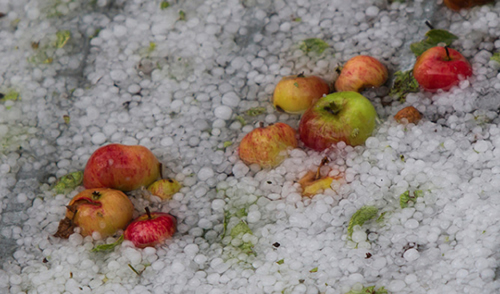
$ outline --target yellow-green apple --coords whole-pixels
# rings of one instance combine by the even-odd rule
[[[338,92],[330,94],[322,98],[302,115],[299,125],[299,133],[301,141],[308,147],[318,151],[322,151],[341,141],[352,146],[363,144],[372,133],[376,126],[377,113],[371,102],[361,94],[351,91],[345,92]]]
[[[359,55],[348,60],[342,68],[340,74],[335,83],[335,88],[337,92],[346,91],[351,91],[360,92],[364,89],[370,87],[378,87],[384,84],[388,78],[388,71],[385,65],[383,65],[380,61],[373,57],[365,55]]]
[[[177,222],[175,217],[167,213],[159,212],[150,212],[149,208],[146,207],[146,213],[133,220],[127,227],[124,232],[124,239],[133,242],[134,246],[141,248],[148,247],[153,247],[164,242],[167,239],[171,237],[176,231]]]
[[[302,74],[297,75],[293,75],[282,78],[276,86],[273,95],[273,106],[279,111],[295,114],[300,114],[302,113],[324,95],[328,94],[330,90],[328,83],[321,78],[316,76],[305,76]]]
[[[131,191],[143,186],[148,186],[160,177],[161,165],[153,153],[147,148],[143,146],[135,145],[109,144],[98,149],[91,155],[84,170],[83,183],[85,188],[111,188],[126,191]]]
[[[423,89],[431,92],[435,92],[438,90],[442,90],[446,91],[459,84],[461,80],[463,80],[472,75],[472,68],[470,64],[464,56],[456,50],[446,47],[435,46],[422,53],[416,60],[413,70],[413,75],[419,84]]]
[[[169,179],[163,179],[156,181],[150,185],[147,189],[150,193],[161,198],[163,200],[167,200],[171,199],[174,194],[178,192],[181,188],[182,187],[180,183],[174,179],[167,178]]]
[[[73,232],[75,227],[80,227],[82,236],[91,236],[94,232],[98,232],[103,239],[114,234],[119,230],[125,228],[132,219],[133,215],[134,207],[131,201],[122,191],[105,188],[97,188],[95,189],[87,189],[77,194],[70,202],[67,206],[66,217],[60,221],[58,230],[54,236],[64,238],[68,238]]]
[[[257,164],[264,168],[271,168],[281,164],[288,155],[288,150],[296,148],[298,144],[296,136],[296,131],[290,126],[284,123],[279,122],[265,127],[261,126],[253,130],[244,136],[240,144],[238,150],[241,160],[247,164]]]
[[[458,11],[463,8],[467,9],[468,8],[479,5],[483,5],[495,1],[493,0],[444,0],[443,3],[449,8],[453,10]]]

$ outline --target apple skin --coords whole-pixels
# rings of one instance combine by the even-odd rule
[[[435,92],[438,90],[448,91],[454,86],[458,85],[460,81],[472,75],[472,68],[470,64],[463,55],[454,49],[448,48],[449,58],[448,58],[445,47],[436,46],[427,50],[418,57],[415,63],[413,71],[413,75],[421,87],[425,90],[431,92]]]
[[[59,237],[66,238],[73,233],[74,227],[81,227],[81,236],[89,236],[94,232],[98,232],[104,238],[114,235],[118,230],[123,229],[129,224],[133,217],[134,207],[131,201],[122,191],[105,188],[97,188],[95,189],[88,189],[81,192],[74,197],[68,205],[65,219],[61,221],[58,232],[61,235],[55,234]],[[65,221],[71,225],[67,229],[66,235],[60,231],[61,225]]]
[[[133,242],[135,246],[139,248],[152,247],[162,243],[176,232],[177,221],[175,217],[167,213],[159,212],[148,212],[148,213],[141,215],[130,223],[124,231],[124,239]]]
[[[297,75],[293,75],[282,78],[275,88],[273,95],[273,106],[279,111],[294,114],[301,114],[312,105],[320,98],[324,95],[328,94],[330,90],[328,83],[319,77],[315,76],[305,76],[301,74]]]
[[[295,129],[284,123],[279,122],[265,127],[259,127],[246,134],[239,145],[238,152],[241,159],[244,162],[248,165],[253,164],[257,164],[264,168],[271,168],[277,166],[283,162],[288,155],[286,151],[297,147],[298,143]]]
[[[374,107],[370,101],[359,93],[351,91],[333,93],[322,98],[314,105],[303,114],[299,124],[299,133],[301,141],[308,147],[318,151],[322,151],[341,141],[349,145],[354,146],[363,144],[372,133],[376,126],[377,113]]]
[[[340,74],[335,83],[335,88],[337,92],[346,91],[352,91],[359,92],[368,87],[378,87],[384,84],[388,78],[388,71],[385,65],[373,57],[365,55],[359,55],[348,60],[343,67]]]
[[[163,179],[156,181],[150,185],[147,189],[148,191],[154,195],[159,197],[163,200],[167,200],[171,199],[174,194],[178,192],[181,188],[182,187],[180,183],[174,179]]]
[[[147,148],[143,146],[135,145],[110,144],[97,149],[91,156],[88,161],[84,170],[83,183],[85,188],[111,188],[123,191],[131,191],[144,186],[148,186],[160,177],[160,172],[161,166],[159,162],[152,152]]]
[[[443,3],[449,8],[455,11],[459,11],[464,8],[466,9],[469,8],[474,7],[472,6],[482,5],[493,2],[493,0],[444,0]]]

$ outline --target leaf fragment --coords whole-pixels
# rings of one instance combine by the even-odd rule
[[[111,250],[122,243],[124,239],[124,237],[122,234],[115,242],[107,244],[98,245],[94,247],[91,251],[94,252],[99,252]]]
[[[255,107],[246,111],[246,114],[253,117],[256,116],[257,116],[266,112],[266,108],[264,107]]]
[[[236,237],[240,235],[248,234],[252,234],[252,232],[247,223],[243,221],[240,221],[237,225],[232,228],[230,233],[231,237],[235,238]]]
[[[389,96],[393,96],[399,98],[400,101],[404,99],[410,93],[414,93],[419,91],[419,85],[413,75],[413,70],[409,70],[407,71],[397,71],[394,75],[395,77],[393,85],[389,93]]]
[[[366,287],[361,288],[363,289],[358,290],[353,289],[346,293],[347,294],[388,294],[388,291],[383,287],[381,287],[377,289],[375,289],[375,286],[370,286]]]
[[[416,203],[416,199],[419,197],[423,196],[423,192],[422,190],[418,190],[414,191],[411,195],[409,190],[406,191],[400,195],[400,206],[401,208],[405,208],[409,206],[410,202],[412,203]]]
[[[170,5],[171,4],[167,1],[162,1],[160,4],[160,9],[163,10],[169,7]]]
[[[299,48],[306,53],[313,52],[320,54],[324,52],[326,49],[330,47],[330,45],[321,39],[317,38],[310,38],[302,41]]]
[[[441,43],[447,44],[445,46],[450,46],[452,42],[458,39],[458,37],[446,30],[438,29],[431,29],[425,34],[426,38],[420,42],[411,43],[410,47],[411,51],[418,57],[429,48],[437,46]]]
[[[491,61],[496,61],[494,62],[500,63],[500,52],[495,52],[490,58]]]
[[[64,30],[62,31],[58,31],[56,34],[57,40],[55,44],[55,47],[58,48],[63,48],[71,38],[71,32],[68,30]]]
[[[280,265],[284,263],[284,259],[280,259],[282,260],[278,260],[276,263]]]
[[[68,174],[62,177],[55,182],[53,189],[57,194],[63,194],[74,189],[78,186],[82,184],[83,180],[83,171],[77,171]]]
[[[377,215],[378,211],[377,207],[371,206],[363,206],[357,211],[353,214],[349,222],[347,230],[347,235],[348,233],[349,238],[352,237],[354,226],[358,225],[361,226],[367,221],[368,221],[372,219]]]

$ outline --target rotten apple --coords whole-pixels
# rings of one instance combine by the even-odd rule
[[[67,206],[66,217],[60,221],[58,230],[54,236],[64,238],[68,238],[74,231],[75,227],[80,227],[82,236],[91,236],[94,232],[98,232],[103,239],[113,235],[119,230],[125,228],[132,219],[134,208],[132,203],[128,197],[121,191],[107,188],[97,188],[95,189],[88,189],[81,192],[74,197]]]
[[[335,83],[335,88],[337,92],[346,91],[351,91],[360,92],[364,89],[370,87],[378,87],[384,84],[388,78],[388,71],[385,65],[383,65],[380,61],[373,57],[365,55],[359,55],[348,60],[342,68],[340,74]]]
[[[448,91],[454,86],[458,85],[460,81],[472,76],[472,67],[465,57],[456,50],[446,47],[435,46],[422,53],[416,60],[413,71],[413,75],[423,89],[431,92],[435,92],[438,90]]]
[[[177,222],[175,217],[167,213],[159,212],[150,212],[149,208],[146,207],[146,213],[133,220],[127,227],[124,232],[124,239],[133,242],[134,246],[141,248],[148,247],[153,247],[164,242],[167,239],[171,237],[176,231]]]
[[[253,130],[244,136],[240,144],[238,150],[241,160],[247,164],[257,164],[264,168],[271,168],[276,166],[285,160],[288,155],[288,150],[296,148],[298,144],[296,137],[296,131],[288,125],[284,123],[279,122],[265,127],[261,126]]]
[[[283,77],[276,86],[273,95],[273,106],[279,111],[295,114],[300,114],[302,113],[324,95],[328,94],[330,90],[328,83],[321,78],[316,76],[306,76],[302,74]]]
[[[354,146],[363,144],[369,136],[370,137],[376,125],[377,114],[375,108],[369,100],[357,92],[348,91],[346,92],[338,92],[325,96],[303,114],[299,124],[299,133],[301,141],[308,147],[318,151],[322,151],[341,141],[349,145]]]
[[[84,170],[83,183],[86,189],[95,188],[108,188],[117,189],[123,191],[131,191],[144,186],[148,186],[160,177],[161,169],[161,165],[153,153],[147,148],[143,146],[135,145],[109,144],[98,149],[91,155]]]

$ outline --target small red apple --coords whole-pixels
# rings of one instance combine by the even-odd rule
[[[147,189],[150,193],[161,198],[163,200],[167,200],[171,199],[174,194],[178,192],[181,188],[182,187],[180,183],[174,179],[162,179],[157,181],[156,181],[150,185]]]
[[[453,10],[458,11],[464,8],[466,9],[474,6],[488,4],[486,3],[494,2],[494,0],[444,0],[443,3],[449,8]]]
[[[80,227],[82,236],[92,235],[93,232],[98,232],[104,238],[111,236],[121,229],[124,229],[132,219],[134,208],[132,203],[128,197],[122,192],[118,190],[103,188],[98,188],[94,189],[88,189],[81,192],[74,197],[67,206],[67,210],[65,218],[60,222],[56,237],[67,238],[73,233],[75,227]]]
[[[247,164],[257,164],[264,168],[271,168],[276,166],[283,162],[288,155],[287,150],[290,149],[296,148],[298,144],[296,137],[296,131],[288,125],[284,123],[279,122],[265,127],[258,127],[247,134],[242,140],[238,150],[241,160]]]
[[[301,141],[308,147],[318,151],[322,151],[341,141],[345,142],[346,144],[354,146],[363,144],[372,133],[376,125],[377,114],[375,108],[369,100],[357,92],[348,91],[346,92],[338,92],[325,96],[303,114],[299,124],[299,133]]]
[[[328,94],[330,91],[329,84],[319,77],[315,76],[305,76],[302,74],[284,77],[279,81],[275,88],[273,96],[273,106],[279,111],[295,114],[300,114],[302,113],[324,95]]]
[[[128,225],[124,232],[124,239],[127,240],[132,241],[136,247],[143,248],[148,246],[153,247],[164,242],[164,240],[171,237],[176,231],[176,226],[177,222],[175,217],[167,213],[157,212],[150,212],[148,207],[146,209],[146,213],[137,218]]]
[[[95,188],[111,188],[126,191],[134,190],[142,186],[148,186],[160,177],[160,172],[161,166],[159,162],[152,152],[147,147],[136,145],[131,146],[119,144],[110,144],[97,149],[91,156],[88,161],[84,170],[83,183],[86,189]]]
[[[341,70],[341,72],[335,83],[335,88],[337,92],[346,91],[352,91],[359,92],[368,87],[378,87],[384,84],[388,78],[388,71],[385,65],[373,57],[365,55],[360,55],[352,58],[347,61]]]
[[[446,91],[459,84],[460,81],[463,80],[472,75],[472,67],[462,54],[451,48],[437,46],[429,49],[422,53],[416,60],[413,71],[413,75],[423,89],[431,92],[435,92],[438,90],[442,90]]]

